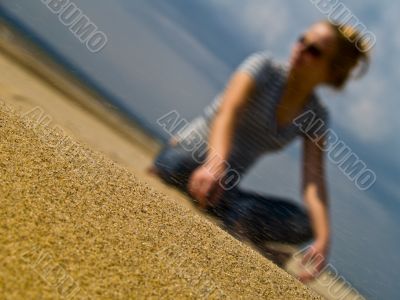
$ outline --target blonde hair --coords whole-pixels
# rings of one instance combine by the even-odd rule
[[[352,26],[344,24],[333,24],[327,20],[321,21],[329,26],[334,32],[337,38],[337,49],[336,54],[333,58],[331,63],[332,71],[332,76],[329,82],[333,87],[339,90],[343,89],[348,80],[353,69],[361,64],[361,67],[359,72],[355,78],[361,78],[367,71],[370,64],[370,55],[369,46],[366,39],[362,37],[362,33]]]

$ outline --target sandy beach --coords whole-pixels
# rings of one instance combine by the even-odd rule
[[[219,298],[318,299],[311,291],[248,247],[235,240],[213,224],[141,181],[130,171],[78,142],[65,146],[65,136],[19,115],[3,105],[0,109],[1,155],[1,180],[0,189],[2,197],[1,216],[1,262],[2,294],[12,299],[53,299],[58,295],[75,295],[80,297],[109,298],[133,298],[162,297],[203,298],[212,297]]]

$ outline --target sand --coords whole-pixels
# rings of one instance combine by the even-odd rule
[[[236,240],[207,220],[141,181],[130,171],[73,139],[67,139],[64,133],[48,126],[39,126],[29,118],[24,118],[7,105],[1,105],[0,110],[0,193],[1,197],[0,220],[0,291],[7,299],[55,299],[58,295],[107,299],[116,298],[213,298],[319,299],[314,293],[250,248]]]

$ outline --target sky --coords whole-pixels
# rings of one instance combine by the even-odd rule
[[[237,0],[177,0],[161,1],[95,0],[73,2],[108,36],[108,43],[101,52],[93,54],[66,28],[48,8],[39,1],[19,0],[1,0],[0,6],[19,19],[75,67],[70,71],[85,74],[144,121],[151,128],[163,134],[155,120],[175,108],[184,119],[190,120],[199,114],[223,88],[233,71],[245,57],[256,51],[268,50],[280,61],[287,60],[293,42],[301,32],[314,22],[326,18],[310,0],[295,1],[283,0],[250,0],[245,2]],[[398,137],[400,120],[397,116],[400,107],[397,96],[397,79],[400,74],[400,36],[396,31],[400,3],[391,1],[353,0],[342,2],[377,36],[377,42],[372,51],[372,63],[368,74],[360,80],[350,82],[345,91],[339,92],[324,88],[318,90],[321,100],[329,107],[331,127],[338,135],[377,175],[376,183],[368,191],[361,191],[332,163],[328,162],[328,184],[330,193],[333,237],[330,263],[350,282],[369,299],[399,299],[399,293],[396,288],[397,270],[400,266],[400,259],[397,254],[400,244],[399,220],[400,206],[400,189],[397,183],[400,176],[400,143]],[[300,142],[296,141],[286,151],[262,157],[243,180],[240,186],[260,192],[280,195],[300,201]]]

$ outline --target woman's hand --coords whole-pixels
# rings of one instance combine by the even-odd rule
[[[218,203],[221,197],[222,197],[223,189],[219,182],[220,178],[221,172],[215,171],[212,172],[210,168],[205,165],[201,165],[192,173],[189,179],[188,186],[189,193],[196,199],[199,201],[200,207],[205,208],[209,205],[214,206]]]
[[[320,242],[317,240],[308,248],[303,257],[301,262],[303,270],[298,277],[301,282],[306,283],[314,279],[319,276],[322,270],[326,265],[328,257],[329,249],[329,242]],[[310,264],[312,265],[307,268],[306,270],[306,266]]]

